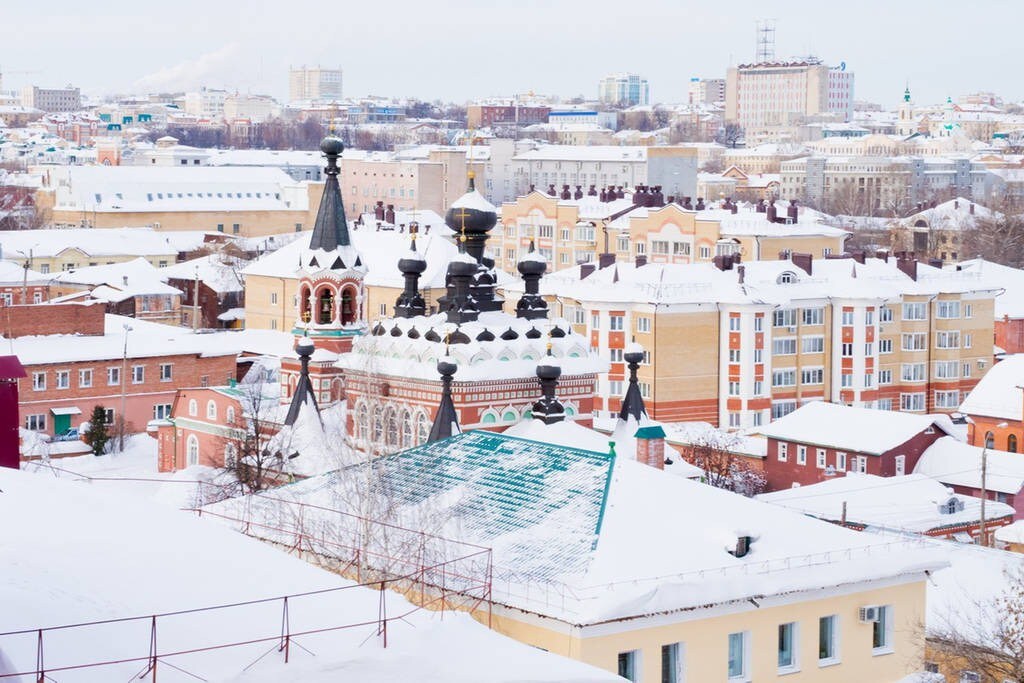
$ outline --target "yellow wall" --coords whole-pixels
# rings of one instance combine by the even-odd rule
[[[127,226],[152,226],[164,230],[198,230],[216,232],[218,225],[223,225],[224,234],[233,234],[233,224],[239,224],[239,235],[248,237],[269,235],[295,231],[296,224],[300,224],[303,230],[312,229],[311,213],[305,210],[257,211],[224,211],[106,212],[53,210],[52,215],[53,224],[78,226],[85,220],[90,227],[105,228],[115,228]]]
[[[142,257],[155,267],[173,265],[177,260],[177,254],[168,254],[156,256],[141,256],[128,254],[96,256],[83,252],[76,248],[70,248],[53,257],[41,257],[35,254],[29,261],[29,268],[38,272],[46,272],[53,274],[61,272],[67,264],[67,269],[132,261]],[[25,259],[16,252],[5,252],[4,258],[21,266],[25,264]]]
[[[841,595],[811,599],[776,606],[755,608],[748,603],[732,614],[672,622],[664,616],[663,625],[642,627],[611,634],[588,636],[589,629],[580,630],[548,619],[549,628],[530,623],[520,614],[510,611],[496,611],[493,618],[494,630],[525,643],[615,672],[619,653],[634,650],[640,651],[641,683],[661,683],[661,646],[673,643],[684,643],[685,679],[688,683],[727,682],[727,646],[729,633],[744,631],[750,632],[750,664],[747,681],[786,681],[790,683],[891,683],[922,667],[924,655],[923,619],[925,604],[925,585],[922,580],[910,583]],[[893,651],[889,654],[872,655],[872,626],[859,622],[858,609],[865,605],[894,605]],[[839,615],[839,663],[820,668],[817,657],[818,618],[833,614]],[[798,672],[780,674],[777,665],[777,634],[779,624],[798,622]]]

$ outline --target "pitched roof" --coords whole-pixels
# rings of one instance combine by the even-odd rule
[[[349,246],[350,242],[344,207],[344,202],[341,195],[337,174],[328,173],[312,234],[309,249],[314,250],[321,249],[327,252],[335,251],[338,247]],[[351,267],[356,264],[346,264]]]
[[[978,415],[1002,419],[1019,421],[1024,418],[1024,393],[1021,388],[1024,384],[1024,354],[1012,355],[993,365],[966,397],[960,407],[960,411],[972,415]]]
[[[951,437],[942,437],[924,451],[914,469],[914,474],[922,474],[948,485],[969,487],[970,488],[981,489],[981,471],[982,451],[987,449],[986,460],[986,488],[993,491],[1016,495],[1024,486],[1024,458],[1020,454],[977,447],[959,441]]]
[[[822,401],[813,401],[760,429],[760,433],[769,438],[847,450],[874,455],[879,455],[906,442],[926,429],[937,424],[937,418],[933,416],[846,406]]]

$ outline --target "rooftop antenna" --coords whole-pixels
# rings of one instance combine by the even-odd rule
[[[776,31],[774,19],[763,19],[756,22],[755,63],[761,63],[774,61],[776,57],[775,52],[775,33]]]

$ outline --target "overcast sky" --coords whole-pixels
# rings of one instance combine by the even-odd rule
[[[856,97],[894,107],[908,81],[916,101],[924,103],[981,90],[992,91],[1016,102],[1024,98],[1024,82],[1019,55],[1024,4],[1021,0],[977,0],[967,5],[946,0],[819,0],[733,1],[725,2],[574,0],[442,0],[323,1],[319,0],[176,0],[172,3],[58,0],[41,3],[4,0],[0,28],[0,65],[6,90],[32,82],[49,87],[73,83],[89,93],[191,89],[201,85],[286,96],[288,65],[314,64],[343,67],[345,96],[393,95],[458,101],[520,92],[595,97],[597,79],[609,72],[630,70],[648,77],[654,101],[683,101],[690,76],[721,77],[730,64],[753,60],[757,18],[776,19],[776,57],[816,54],[829,64],[844,62],[856,75]]]

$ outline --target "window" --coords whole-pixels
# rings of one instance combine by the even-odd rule
[[[1007,438],[1007,451],[1009,452],[1016,453],[1018,450],[1018,440],[1016,435],[1010,434]]]
[[[740,331],[741,320],[738,315],[731,315],[729,318],[729,331]]]
[[[865,311],[865,325],[870,326],[874,325],[874,309],[868,307]]]
[[[960,335],[959,331],[938,331],[936,334],[936,348],[945,349],[955,349],[960,347]]]
[[[868,342],[865,343],[864,352],[865,356],[873,356],[873,343]]]
[[[772,387],[783,387],[794,386],[796,383],[796,369],[783,369],[773,371],[772,378]]]
[[[973,317],[973,305],[966,302],[963,306],[963,317],[969,319]]]
[[[967,349],[972,348],[972,334],[965,334],[964,339],[963,348]]]
[[[120,367],[109,367],[107,370],[107,381],[108,385],[120,385]]]
[[[852,374],[845,373],[840,376],[841,383],[841,387],[848,388],[853,387],[853,378]]]
[[[926,320],[927,316],[926,304],[922,302],[917,303],[903,303],[903,320],[908,321],[919,321]]]
[[[623,349],[609,349],[610,361],[614,363],[619,363],[623,362]]]
[[[93,375],[92,369],[83,369],[79,371],[79,377],[78,384],[80,388],[87,388],[92,387]]]
[[[881,385],[887,385],[892,383],[892,370],[886,369],[888,370],[879,370],[878,375],[878,383]]]
[[[736,381],[730,381],[728,384],[728,396],[740,396],[740,382]]]
[[[741,414],[738,412],[729,412],[728,417],[729,427],[733,428],[737,428],[741,426]]]
[[[907,411],[925,411],[925,394],[923,393],[900,393],[900,410]]]
[[[847,454],[844,452],[836,452],[836,471],[845,471],[847,466]]]
[[[600,330],[600,318],[599,314],[595,313],[591,317],[591,328],[594,330]]]
[[[879,339],[879,354],[891,354],[893,351],[893,339]]]
[[[936,379],[958,379],[959,361],[939,361],[934,364],[934,375]]]
[[[684,679],[684,646],[680,643],[674,643],[662,646],[662,670],[661,683],[683,683]]]
[[[773,339],[773,354],[778,355],[791,355],[796,354],[797,348],[797,342],[796,338],[784,338],[782,339]]]
[[[759,332],[763,331],[764,318],[763,315],[757,314],[759,315],[755,315],[754,322],[754,331]]]
[[[887,410],[891,411],[893,408],[893,400],[890,398],[886,398],[882,399],[878,399],[876,403],[876,408],[880,410]]]
[[[234,425],[236,416],[234,406],[229,406],[226,410],[226,416],[225,420],[226,424],[230,425]]]
[[[70,386],[70,371],[66,370],[59,370],[55,372],[55,387],[58,389],[68,389]]]
[[[773,401],[771,411],[771,419],[774,420],[779,419],[791,413],[796,410],[796,400],[785,400],[783,401]]]
[[[651,394],[651,387],[650,383],[643,382],[639,382],[640,391],[643,398],[650,398]]]
[[[823,384],[823,368],[806,368],[801,370],[801,383],[807,385]]]
[[[972,373],[971,372],[971,365],[968,361],[962,364],[962,378],[970,378]]]
[[[651,319],[645,316],[641,316],[636,318],[636,326],[637,332],[644,333],[650,332],[651,328]]]
[[[782,309],[773,311],[773,327],[792,327],[796,325],[796,309]]]
[[[826,468],[827,458],[827,450],[819,448],[816,451],[816,464],[817,468],[822,469]]]
[[[754,360],[754,364],[759,364],[763,363],[763,349],[759,348],[755,348],[753,352]]]
[[[639,652],[635,650],[618,653],[618,675],[630,681],[635,682],[639,680],[640,671],[639,662]]]
[[[730,364],[731,363],[739,363],[741,354],[739,349],[729,349],[728,354]]]
[[[841,316],[841,324],[845,326],[854,325],[854,311],[850,310],[843,310]]]
[[[872,653],[877,655],[891,653],[893,648],[893,607],[889,605],[879,607],[878,616],[878,620],[873,623],[873,639],[872,643],[873,647]]]
[[[168,404],[155,404],[153,407],[153,419],[158,420],[169,418],[171,415],[171,410],[172,404],[166,403]]]
[[[936,317],[940,319],[956,319],[960,318],[960,301],[936,301]]]
[[[193,434],[187,438],[187,466],[191,466],[198,465],[199,459],[199,445],[197,436]]]
[[[819,665],[826,665],[838,662],[838,615],[831,615],[819,618],[819,624],[818,653]]]
[[[782,462],[786,462],[788,458],[788,443],[779,443],[777,449],[777,457],[778,461]]]
[[[820,308],[806,308],[802,310],[802,323],[805,325],[819,325],[823,324],[823,317],[824,309],[819,307]]]
[[[844,357],[852,357],[854,345],[851,343],[843,343],[841,346],[841,355]]]
[[[778,638],[777,655],[778,667],[781,673],[787,673],[797,670],[797,643],[798,625],[795,621],[783,624],[780,624],[778,628]]]
[[[610,322],[609,329],[613,331],[623,331],[624,318],[623,316],[615,315],[610,315],[609,318]]]
[[[797,450],[797,464],[802,465],[806,465],[807,455],[807,447],[803,445],[798,445]]]
[[[172,364],[168,363],[164,363],[159,365],[160,373],[160,381],[165,382],[172,380]]]
[[[906,333],[902,335],[902,344],[901,349],[905,351],[918,351],[925,350],[926,344],[925,333]]]
[[[893,313],[892,309],[886,306],[884,306],[879,308],[879,319],[881,323],[892,322],[893,318]]]
[[[824,350],[824,336],[813,336],[811,337],[803,337],[801,341],[801,349],[803,353],[822,353]]]
[[[236,223],[232,225],[232,230],[233,234],[238,234],[240,231],[240,224]]]
[[[748,672],[749,631],[729,634],[728,639],[728,676],[729,680],[741,680],[746,679]]]
[[[906,474],[906,455],[898,455],[894,457],[895,473],[898,477]]]
[[[270,295],[270,301],[271,305],[276,305],[278,302],[278,296],[276,292],[271,292]]]
[[[41,391],[46,389],[46,372],[32,372],[32,386],[34,391]]]
[[[623,381],[619,380],[609,380],[609,392],[611,396],[623,396]]]
[[[906,382],[922,382],[926,380],[925,363],[905,363],[901,365],[901,381]]]
[[[960,392],[957,390],[952,390],[950,391],[934,391],[935,408],[956,409],[960,404]]]
[[[752,392],[754,396],[762,396],[764,393],[764,384],[763,380],[755,380],[753,384],[753,392]]]
[[[133,384],[140,384],[144,382],[144,375],[145,367],[141,365],[132,365],[132,373],[131,375]]]

